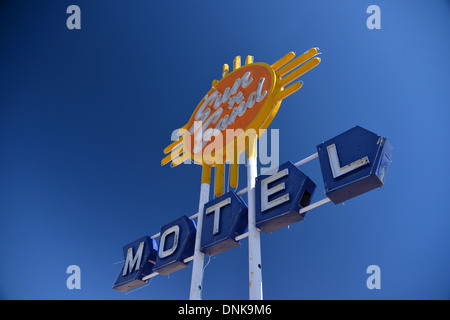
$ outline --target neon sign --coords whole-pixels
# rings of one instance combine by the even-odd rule
[[[318,49],[313,48],[296,58],[292,51],[273,64],[253,63],[253,57],[248,56],[245,65],[241,67],[239,56],[234,61],[234,71],[230,72],[228,65],[224,65],[221,81],[214,80],[211,89],[198,104],[187,123],[176,131],[174,142],[163,150],[167,155],[160,163],[177,166],[186,161],[193,161],[202,166],[202,180],[198,213],[190,217],[182,216],[162,226],[159,232],[151,237],[145,236],[123,247],[125,262],[113,289],[124,292],[143,285],[149,279],[159,274],[166,275],[186,267],[193,260],[190,299],[201,299],[203,272],[203,255],[211,256],[239,246],[242,239],[249,237],[249,277],[250,299],[262,299],[262,288],[260,242],[260,232],[269,233],[304,219],[306,212],[328,202],[340,203],[384,185],[387,170],[392,158],[393,149],[387,139],[358,126],[317,145],[317,153],[295,163],[289,161],[279,166],[276,172],[256,176],[256,154],[258,131],[267,129],[277,113],[282,100],[302,87],[302,82],[291,83],[299,77],[319,64]],[[310,204],[317,186],[299,167],[317,157],[319,161],[324,183],[326,198]],[[230,160],[230,187],[237,188],[239,162],[235,159],[244,151],[247,155],[247,187],[239,191],[234,190],[224,193],[224,169],[226,162]],[[209,199],[211,167],[215,167],[214,199]],[[240,196],[248,192],[247,204]]]
[[[199,103],[186,124],[176,131],[175,141],[163,150],[168,155],[160,161],[164,165],[170,162],[174,166],[192,161],[203,166],[216,167],[217,172],[215,177],[218,182],[215,186],[215,193],[217,197],[223,194],[223,182],[222,175],[225,162],[231,163],[231,171],[230,186],[236,189],[238,178],[238,159],[240,154],[249,149],[244,140],[250,132],[257,132],[255,139],[259,138],[261,132],[267,129],[279,110],[282,100],[299,90],[304,82],[293,82],[301,76],[318,65],[320,61],[318,48],[312,48],[295,59],[295,52],[289,53],[271,65],[259,62],[253,63],[253,56],[247,56],[245,65],[241,67],[241,60],[238,56],[234,61],[234,69],[231,73],[227,64],[223,65],[222,80],[213,80],[212,87]]]

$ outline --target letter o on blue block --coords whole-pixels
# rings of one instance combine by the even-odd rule
[[[189,266],[183,260],[188,257],[192,256],[194,252],[196,228],[193,222],[187,216],[183,216],[161,227],[159,247],[155,267],[155,271],[164,276]]]

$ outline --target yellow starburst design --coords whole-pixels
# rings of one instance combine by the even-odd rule
[[[223,195],[224,166],[226,162],[230,162],[230,186],[236,189],[238,181],[238,159],[240,154],[245,151],[249,154],[248,143],[242,142],[249,138],[248,132],[254,132],[256,140],[267,129],[279,110],[282,100],[300,89],[303,82],[293,82],[320,63],[318,48],[312,48],[296,58],[294,52],[290,52],[271,65],[254,61],[252,56],[246,56],[245,66],[241,66],[241,59],[238,55],[234,60],[232,73],[226,63],[223,67],[221,81],[213,80],[211,89],[200,102],[187,123],[177,131],[178,139],[164,149],[165,156],[160,163],[164,165],[170,162],[172,166],[177,166],[182,163],[192,161],[203,166],[202,182],[210,182],[210,167],[216,167],[215,184],[215,196]],[[229,132],[233,133],[229,139]]]

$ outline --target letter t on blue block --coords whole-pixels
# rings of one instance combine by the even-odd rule
[[[209,256],[217,254],[240,245],[239,242],[235,241],[235,237],[243,233],[247,227],[248,219],[248,209],[242,198],[231,191],[205,204],[204,211],[201,245],[201,251]]]
[[[393,149],[387,139],[382,137],[359,126],[355,127],[317,146],[318,154],[323,177],[326,195],[333,203],[337,204],[384,185],[387,170],[392,158]]]

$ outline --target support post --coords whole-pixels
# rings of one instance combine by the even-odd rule
[[[192,274],[191,281],[190,296],[190,300],[202,300],[202,285],[203,277],[204,255],[200,250],[201,242],[201,237],[203,220],[204,212],[204,205],[209,201],[210,185],[211,167],[206,165],[202,166],[202,180],[200,194],[198,214],[197,221],[197,229],[196,233],[194,253]]]
[[[249,296],[250,300],[263,300],[262,287],[262,274],[261,259],[260,236],[260,232],[256,227],[255,181],[257,174],[257,140],[256,133],[248,135],[247,162],[247,177],[248,199],[248,236],[249,258]]]

